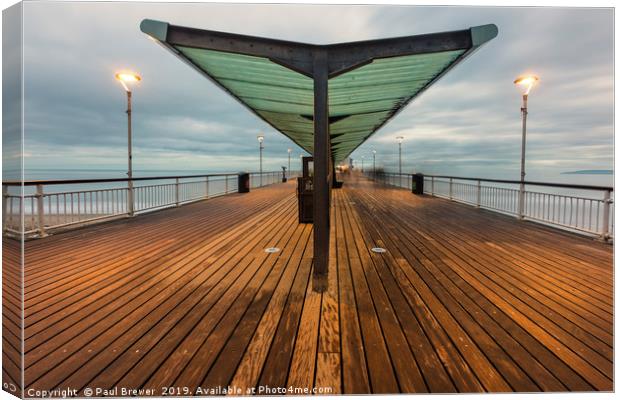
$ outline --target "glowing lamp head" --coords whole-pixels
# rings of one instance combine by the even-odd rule
[[[286,151],[290,154],[292,151],[292,149],[290,148]]]
[[[403,142],[404,138],[403,136],[399,136],[397,137],[396,138],[397,141],[400,145]]]
[[[373,155],[376,154],[376,150],[372,150]]]
[[[115,74],[115,78],[120,82],[126,91],[130,91],[127,85],[130,84],[136,83],[141,81],[141,76],[136,73],[132,72],[120,72]]]
[[[257,138],[259,143],[263,143],[264,139],[264,136],[262,135],[258,135]]]
[[[528,95],[531,90],[536,83],[537,83],[539,79],[537,76],[533,75],[524,75],[519,77],[514,81],[515,86],[516,85],[522,87],[524,91],[523,93],[524,95]]]

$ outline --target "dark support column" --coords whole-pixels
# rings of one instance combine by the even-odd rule
[[[313,210],[314,238],[314,275],[324,275],[328,272],[330,229],[329,225],[330,219],[330,191],[331,177],[330,170],[331,164],[328,111],[328,68],[327,51],[319,48],[315,53],[313,68],[314,88],[314,155]]]

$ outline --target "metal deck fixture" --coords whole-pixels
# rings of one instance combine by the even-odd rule
[[[263,250],[267,253],[275,253],[280,252],[280,249],[276,247],[270,247]]]
[[[385,248],[379,247],[375,247],[371,248],[371,251],[375,253],[385,253],[387,250]]]
[[[140,25],[141,30],[176,56],[230,94],[257,116],[288,137],[314,157],[313,198],[314,274],[326,274],[329,260],[330,216],[330,196],[335,164],[342,161],[415,98],[431,86],[451,69],[497,35],[499,29],[493,24],[454,31],[402,37],[325,45],[317,45],[184,27],[145,18]]]

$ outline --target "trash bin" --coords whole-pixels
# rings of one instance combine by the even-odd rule
[[[245,172],[242,172],[238,174],[238,192],[241,193],[248,193],[250,190],[250,177],[249,173]]]
[[[423,195],[424,191],[424,175],[420,173],[419,173],[412,175],[412,193],[419,195]]]
[[[298,177],[297,195],[298,199],[298,211],[299,223],[313,223],[313,192],[311,186],[311,181],[307,180],[302,177]]]

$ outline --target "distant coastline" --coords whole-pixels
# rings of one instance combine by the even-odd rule
[[[596,175],[613,175],[613,170],[578,170],[576,171],[562,172],[562,174],[577,174]]]

